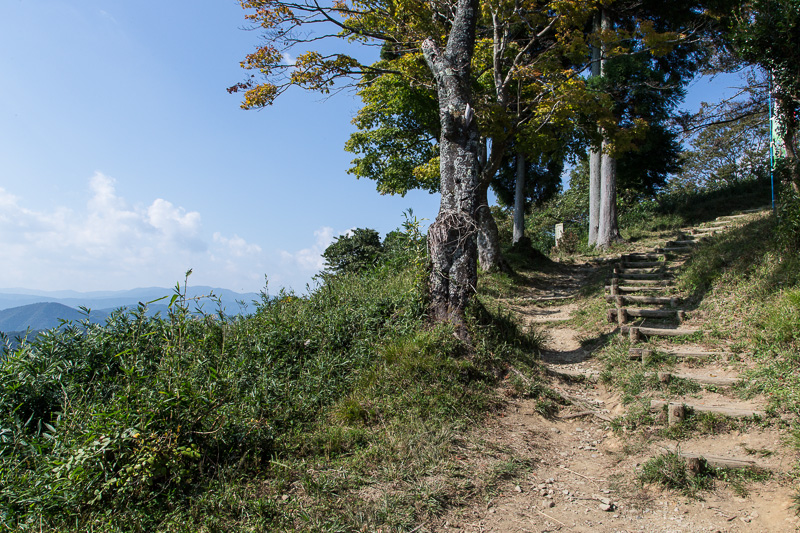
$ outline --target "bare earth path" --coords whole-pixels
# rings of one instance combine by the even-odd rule
[[[619,394],[596,379],[577,382],[567,375],[597,376],[604,369],[592,354],[593,344],[571,319],[579,307],[573,298],[556,299],[576,292],[579,285],[600,267],[588,264],[569,267],[568,284],[554,283],[507,304],[527,324],[543,329],[549,338],[542,359],[554,374],[553,387],[564,396],[573,400],[572,405],[562,408],[555,417],[546,418],[537,413],[535,400],[510,399],[504,412],[476,437],[530,465],[526,474],[508,481],[492,498],[473,507],[451,511],[434,530],[473,532],[700,532],[779,532],[800,530],[800,522],[793,507],[795,491],[788,475],[797,460],[796,453],[785,445],[788,431],[775,425],[749,425],[746,429],[692,436],[679,442],[612,431],[610,420],[627,412]],[[714,488],[693,499],[635,480],[642,463],[678,445],[678,450],[702,450],[703,455],[746,456],[746,451],[769,450],[757,458],[758,466],[774,472],[767,481],[747,481],[747,494],[737,493],[727,483],[716,483]],[[701,375],[735,376],[741,366],[717,360],[703,367],[678,368]],[[727,406],[732,401],[726,392],[710,387],[691,400]],[[619,325],[608,323],[600,335],[619,331]],[[466,460],[481,462],[479,455]]]

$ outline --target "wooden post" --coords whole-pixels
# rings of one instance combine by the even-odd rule
[[[627,309],[619,307],[621,308],[617,308],[617,319],[618,325],[623,326],[626,322],[627,324],[628,316]]]
[[[642,349],[641,352],[641,360],[643,365],[644,365],[648,364],[652,355],[652,350],[646,349]]]
[[[618,309],[623,307],[624,303],[624,300],[622,296],[616,296],[615,299],[616,306]]]
[[[685,316],[686,314],[685,310],[678,310],[677,313],[677,317],[679,322],[683,322],[685,320]]]
[[[685,418],[685,408],[683,404],[676,404],[670,403],[668,407],[668,425],[673,426],[682,422]]]
[[[634,344],[637,343],[641,340],[641,336],[638,327],[631,327],[629,330],[629,336],[630,342]]]
[[[613,296],[617,296],[619,292],[618,291],[618,279],[616,278],[612,278],[610,288],[610,294]]]

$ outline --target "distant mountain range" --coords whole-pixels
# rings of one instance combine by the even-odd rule
[[[83,307],[90,310],[89,317],[92,322],[102,322],[114,310],[122,307],[133,308],[141,303],[148,304],[148,314],[152,315],[158,312],[166,314],[169,302],[174,293],[172,289],[151,287],[123,291],[81,292],[69,291],[37,291],[25,289],[0,289],[0,331],[10,334],[18,332],[24,332],[29,329],[37,331],[58,327],[62,320],[81,320],[87,318],[87,314],[79,308]],[[255,310],[254,302],[262,300],[258,293],[238,293],[225,289],[198,286],[187,288],[186,297],[192,300],[189,306],[192,310],[199,308],[208,313],[215,313],[219,307],[228,315],[247,314]],[[213,294],[213,298],[207,296]]]

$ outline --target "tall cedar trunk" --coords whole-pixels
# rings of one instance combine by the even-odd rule
[[[524,235],[524,219],[525,197],[525,156],[521,153],[517,153],[516,158],[516,175],[515,194],[513,224],[513,234],[512,241],[515,245]]]
[[[499,232],[494,218],[488,204],[488,182],[484,180],[477,192],[478,200],[478,209],[477,213],[478,231],[477,239],[478,251],[478,263],[482,271],[487,272],[501,271],[511,273],[512,269],[503,256],[500,247]]]
[[[441,128],[440,145],[440,182],[441,200],[439,212],[428,233],[429,249],[433,266],[430,281],[432,316],[437,321],[449,321],[456,324],[460,336],[467,337],[464,312],[477,283],[477,245],[476,241],[479,176],[479,162],[478,157],[480,141],[476,121],[471,117],[470,64],[474,49],[476,23],[478,12],[478,0],[458,0],[453,24],[444,49],[431,37],[421,44],[424,57],[436,81]]]
[[[616,172],[616,160],[609,153],[609,142],[605,137],[607,133],[603,132],[604,137],[601,150],[600,159],[600,205],[596,246],[603,248],[608,248],[612,242],[621,239],[618,227],[617,211]],[[601,9],[601,28],[603,32],[609,31],[613,28],[607,9]],[[605,75],[606,61],[605,45],[602,44],[601,65],[601,75]]]
[[[591,147],[589,154],[589,232],[588,243],[591,247],[597,243],[597,234],[599,223],[600,201],[601,161],[600,150]],[[601,50],[599,46],[592,46],[591,77],[601,76]],[[598,34],[601,29],[601,20],[600,13],[597,13],[594,18],[593,25],[593,31]]]
[[[616,203],[617,199],[616,188],[616,160],[606,153],[606,141],[603,141],[603,147],[601,171],[602,176],[601,185],[601,201],[599,222],[597,240],[597,246],[601,248],[608,248],[613,242],[621,239],[617,222],[617,208]]]
[[[599,150],[595,149],[591,149],[589,155],[589,231],[588,244],[592,246],[597,244],[597,237],[600,213],[600,196],[601,174],[601,154]]]

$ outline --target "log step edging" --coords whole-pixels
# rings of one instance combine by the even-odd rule
[[[608,302],[625,304],[628,303],[641,304],[668,305],[674,308],[680,299],[674,297],[644,296],[628,295],[618,296],[606,295],[606,301]]]
[[[607,318],[609,322],[623,324],[627,322],[628,317],[657,318],[674,318],[682,322],[685,318],[685,310],[679,310],[651,309],[631,308],[612,308],[607,311]]]
[[[666,261],[638,261],[640,260],[633,261],[627,260],[623,260],[621,263],[623,268],[653,268],[662,267],[666,266]]]
[[[669,281],[673,279],[672,275],[667,273],[622,273],[616,272],[612,274],[612,279],[616,278],[623,281],[638,280],[654,280]]]
[[[655,249],[660,252],[667,253],[676,253],[674,254],[683,253],[688,253],[694,251],[694,246],[669,246],[667,247],[663,247]]]
[[[688,380],[703,385],[712,385],[724,387],[736,385],[742,381],[741,378],[722,377],[714,376],[701,376],[693,374],[662,372],[657,373],[661,382],[667,382],[674,378]]]
[[[688,336],[698,332],[700,329],[685,329],[677,328],[673,329],[630,326],[620,326],[620,335],[628,334],[631,342],[634,343],[638,342],[642,336]]]
[[[735,469],[747,469],[768,470],[770,469],[758,465],[754,460],[747,458],[733,457],[729,457],[692,452],[683,452],[674,446],[663,446],[667,451],[677,455],[687,460],[687,465],[692,472],[697,473],[702,469],[702,464],[718,468]]]
[[[628,285],[657,286],[664,287],[668,287],[672,286],[669,280],[661,279],[639,279],[637,278],[627,279],[627,277],[621,277],[618,275],[614,275],[606,281],[609,285],[613,285],[615,280],[619,286],[621,284]]]
[[[668,351],[654,350],[646,348],[629,348],[629,357],[632,359],[643,359],[643,362],[652,356],[655,351],[663,355],[680,359],[705,359],[713,357],[729,357],[733,355],[733,352],[711,351]]]
[[[665,285],[657,286],[645,286],[618,285],[613,283],[604,287],[607,292],[608,290],[611,295],[614,295],[614,290],[621,292],[662,292],[670,287]]]
[[[659,400],[651,400],[650,405],[650,410],[659,410],[672,405],[682,405],[686,408],[690,409],[695,412],[707,412],[735,418],[751,418],[753,417],[766,418],[765,412],[756,410],[728,407],[712,406],[700,404],[693,404],[682,402],[674,402]]]

